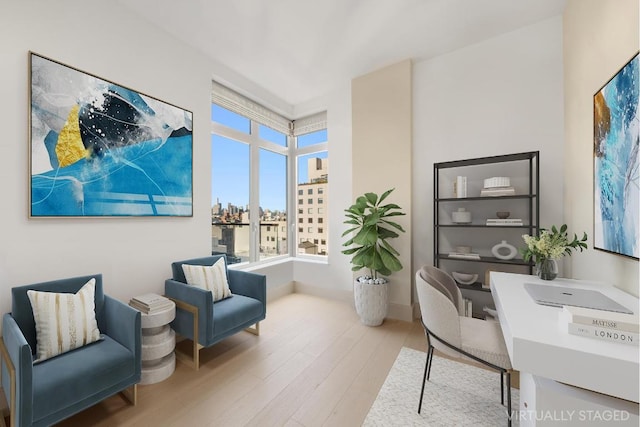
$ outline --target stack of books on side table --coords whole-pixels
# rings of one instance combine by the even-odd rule
[[[566,327],[567,332],[570,334],[638,346],[639,342],[639,318],[638,314],[629,314],[600,310],[579,307],[567,306],[563,306],[563,310],[560,314],[560,320]]]
[[[134,308],[145,314],[150,314],[169,309],[173,307],[173,302],[169,299],[160,295],[150,293],[134,297],[130,300],[129,305]]]
[[[486,225],[489,226],[521,226],[524,224],[523,223],[522,219],[510,218],[503,219],[499,218],[488,218],[486,221]]]

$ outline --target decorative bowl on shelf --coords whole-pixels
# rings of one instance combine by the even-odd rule
[[[473,274],[460,272],[453,272],[451,273],[455,281],[461,284],[465,284],[467,285],[475,283],[478,277],[478,275],[477,274]]]
[[[510,211],[497,211],[496,214],[497,218],[502,219],[507,219],[510,215]]]

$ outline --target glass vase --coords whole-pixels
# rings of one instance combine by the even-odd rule
[[[555,259],[542,259],[536,263],[536,272],[538,277],[543,280],[553,280],[557,277],[558,273],[558,265]]]

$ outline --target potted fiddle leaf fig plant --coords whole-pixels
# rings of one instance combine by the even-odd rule
[[[341,236],[354,233],[342,246],[349,247],[341,252],[346,255],[351,255],[352,272],[367,269],[369,273],[354,279],[354,297],[356,310],[362,322],[366,325],[377,326],[382,323],[387,314],[388,308],[388,280],[384,277],[402,269],[398,251],[387,240],[399,237],[399,232],[405,231],[401,225],[391,220],[393,217],[406,215],[399,206],[392,203],[382,204],[394,189],[389,189],[379,196],[375,193],[370,192],[358,197],[355,203],[345,210],[346,216],[344,223],[350,226]]]

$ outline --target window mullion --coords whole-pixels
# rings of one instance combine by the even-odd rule
[[[259,166],[260,151],[259,124],[253,120],[251,121],[250,150],[250,228],[251,231],[250,236],[252,244],[250,244],[250,262],[257,262],[260,258],[260,221],[259,178],[260,164]]]

